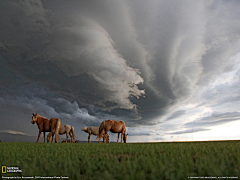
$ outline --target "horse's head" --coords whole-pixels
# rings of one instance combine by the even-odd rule
[[[123,140],[125,144],[128,138],[128,134],[125,132],[123,135]]]
[[[37,120],[37,113],[34,114],[33,112],[32,120],[31,123],[34,124],[35,124],[35,123]]]
[[[86,127],[82,128],[82,131],[87,131],[88,128],[85,126]]]

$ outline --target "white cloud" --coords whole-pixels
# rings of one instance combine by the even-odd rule
[[[23,135],[27,135],[24,133],[19,131],[9,130],[0,130],[0,132],[5,133],[14,134],[17,135],[15,134]]]

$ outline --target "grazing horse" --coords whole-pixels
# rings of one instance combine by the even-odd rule
[[[117,142],[118,144],[119,137],[119,133],[123,133],[121,135],[121,144],[123,139],[125,144],[128,138],[128,134],[126,132],[126,127],[124,121],[120,120],[121,121],[110,120],[106,120],[102,122],[99,128],[99,135],[97,137],[99,143],[100,141],[100,140],[103,134],[107,134],[108,132],[109,131],[113,133],[118,133],[118,137]],[[103,136],[103,142],[104,144],[104,140],[105,136]]]
[[[90,138],[92,134],[95,135],[99,135],[99,127],[94,127],[92,126],[88,128],[86,127],[85,127],[81,130],[89,134],[88,139],[88,143],[92,143],[90,142]],[[110,137],[107,133],[105,136],[106,136],[106,143],[110,143]],[[105,142],[105,139],[104,140]]]
[[[46,132],[51,132],[53,135],[55,132],[55,142],[59,142],[59,128],[60,130],[61,123],[60,119],[57,118],[53,118],[49,120],[46,118],[41,116],[36,113],[36,114],[33,113],[32,119],[31,123],[33,124],[37,123],[39,129],[39,133],[38,138],[36,142],[37,143],[38,143],[41,133],[44,132],[44,144],[46,141]]]
[[[71,138],[71,142],[73,142],[73,144],[76,140],[75,136],[74,127],[70,125],[61,125],[59,130],[59,134],[61,135],[66,134],[66,141],[64,142],[68,142],[68,134],[69,134]],[[50,132],[47,137],[47,142],[48,142],[52,141],[50,140],[53,139],[54,136],[55,135]]]

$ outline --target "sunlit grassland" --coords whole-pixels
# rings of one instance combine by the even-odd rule
[[[74,144],[68,143],[18,143],[0,143],[0,158],[1,166],[16,166],[22,169],[23,173],[7,173],[1,175],[8,176],[14,176],[18,175],[25,176],[67,176],[71,179],[161,179],[188,179],[188,177],[240,177],[240,141],[227,141],[225,142],[189,142],[167,143],[135,143],[119,144],[115,143],[107,144],[96,144],[78,143]]]

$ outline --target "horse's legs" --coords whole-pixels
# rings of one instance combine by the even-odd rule
[[[103,138],[103,143],[105,143],[105,133],[102,138]]]
[[[119,137],[120,133],[118,133],[118,135],[117,144],[119,141]]]
[[[44,143],[46,143],[46,132],[44,132]]]
[[[99,143],[101,139],[101,138],[100,136],[98,142]]]
[[[67,140],[66,138],[66,144],[68,140],[68,133],[66,131],[66,136]]]
[[[123,131],[121,134],[121,142],[122,144],[123,136]]]
[[[90,141],[91,133],[89,133],[88,139],[88,143],[92,143]]]
[[[37,144],[39,141],[40,136],[42,132],[42,131],[43,130],[39,129],[39,133],[38,138],[36,142]]]
[[[105,143],[105,138],[107,133],[108,135],[108,130],[105,129],[105,133],[103,137],[103,143]]]
[[[55,143],[58,143],[59,141],[59,132],[56,136],[55,129],[53,133],[55,134]],[[58,136],[57,137],[57,135],[58,135]]]
[[[52,139],[51,143],[53,143],[54,135],[54,133],[52,133]]]
[[[105,133],[102,137],[103,139],[103,143],[105,143]]]
[[[51,134],[50,133],[52,132],[50,132],[47,137],[47,142],[49,143],[50,142],[52,137],[50,136]]]
[[[72,137],[71,132],[69,132],[69,134],[71,138],[71,142],[73,142],[73,135]]]
[[[108,141],[109,134],[105,134],[104,137],[105,137],[104,144],[106,139],[106,143],[110,143]]]

